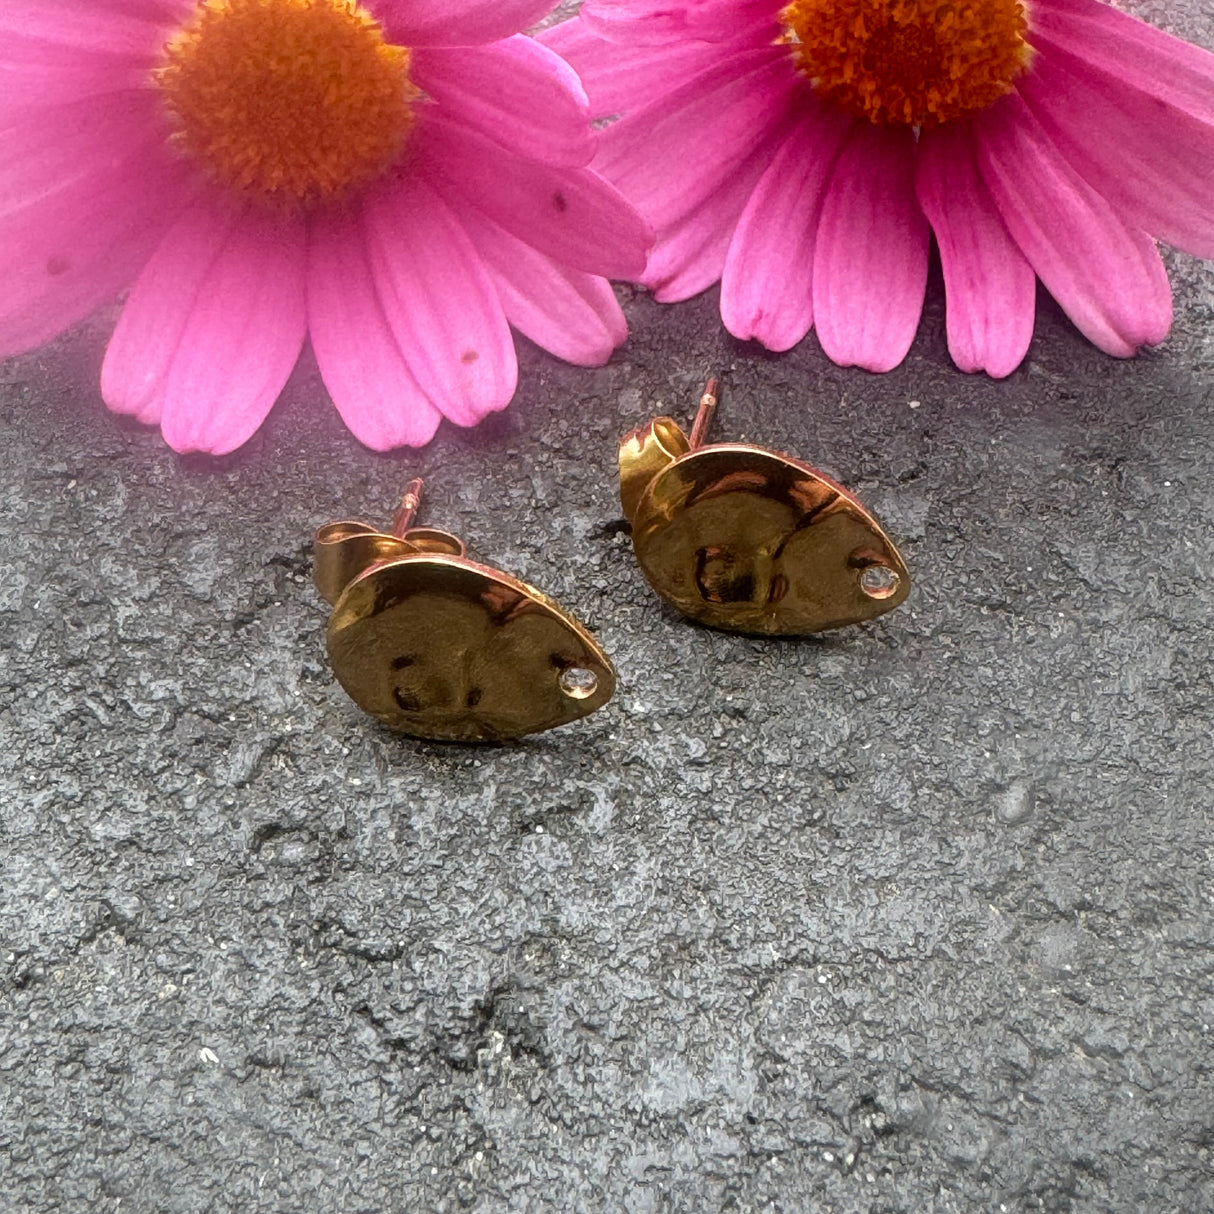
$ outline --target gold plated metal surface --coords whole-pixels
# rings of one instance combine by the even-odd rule
[[[673,419],[661,416],[623,438],[619,454],[621,503],[630,523],[637,560],[655,590],[688,617],[712,627],[751,634],[800,635],[828,630],[874,618],[902,604],[910,591],[910,575],[900,554],[876,521],[848,491],[808,465],[785,454],[746,444],[702,444],[717,404],[717,380],[708,381],[690,440]]]
[[[465,742],[503,741],[562,725],[593,713],[610,699],[615,687],[615,670],[595,640],[551,599],[517,578],[465,558],[463,544],[449,533],[411,525],[420,498],[421,480],[410,482],[390,533],[381,533],[360,522],[336,522],[317,531],[314,580],[320,594],[335,607],[327,631],[328,654],[337,680],[358,705],[389,727],[418,737]]]

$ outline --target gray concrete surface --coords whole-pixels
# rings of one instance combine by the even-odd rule
[[[375,457],[348,438],[305,364],[259,437],[223,461],[175,458],[152,433],[105,414],[95,389],[107,315],[0,373],[0,1210],[25,1212],[428,1211],[1197,1211],[1214,1209],[1210,584],[1214,573],[1209,268],[1173,256],[1178,321],[1167,345],[1128,364],[1095,353],[1044,299],[1030,362],[1002,385],[956,373],[946,361],[938,282],[911,358],[884,378],[831,367],[812,340],[780,358],[731,342],[718,327],[715,293],[672,309],[628,295],[634,338],[605,370],[569,369],[526,345],[517,404],[475,433],[445,428],[427,451]],[[621,692],[599,716],[513,747],[475,749],[419,743],[383,732],[348,703],[324,665],[324,610],[309,584],[311,531],[334,517],[386,518],[407,477],[428,478],[426,521],[462,532],[477,554],[546,588],[591,625],[618,662]],[[919,580],[907,606],[873,625],[798,643],[730,637],[688,626],[659,605],[633,564],[612,481],[616,437],[659,409],[689,410],[704,372],[721,366],[728,380],[717,436],[753,439],[811,459],[858,490],[900,543]]]

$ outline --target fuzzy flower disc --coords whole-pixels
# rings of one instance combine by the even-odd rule
[[[1031,52],[1025,38],[1027,22],[1022,0],[861,0],[794,0],[780,13],[788,41],[794,46],[798,68],[813,81],[816,90],[848,112],[875,123],[930,127],[985,109],[1012,89],[1015,78],[1028,66]]]
[[[399,155],[413,121],[411,104],[419,91],[408,81],[409,49],[386,42],[379,24],[353,0],[204,0],[167,47],[168,63],[156,75],[176,123],[179,142],[221,182],[246,196],[277,206],[312,205],[341,199],[379,176]]]

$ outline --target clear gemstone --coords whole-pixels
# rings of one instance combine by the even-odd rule
[[[559,677],[559,684],[563,693],[575,699],[583,699],[593,695],[598,685],[598,677],[592,670],[578,666],[571,666],[562,671]]]
[[[899,575],[892,569],[883,565],[871,565],[863,569],[860,576],[860,582],[861,588],[865,594],[874,599],[886,599],[895,593],[899,585]]]

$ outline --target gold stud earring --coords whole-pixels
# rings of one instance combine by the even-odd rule
[[[412,525],[423,483],[419,478],[409,483],[389,534],[359,522],[334,522],[316,532],[314,578],[318,591],[334,608],[327,630],[328,654],[337,679],[358,706],[391,728],[422,738],[468,742],[503,741],[563,725],[593,713],[612,697],[616,673],[603,651],[581,626],[540,591],[503,572],[467,559],[462,541],[445,531]]]
[[[910,575],[901,556],[873,517],[848,491],[806,464],[787,455],[748,444],[703,444],[717,405],[717,379],[705,387],[690,439],[671,417],[660,417],[623,437],[619,452],[621,503],[630,524],[637,561],[654,589],[686,616],[711,627],[752,634],[800,635],[833,629],[876,617],[902,604],[910,591]]]

